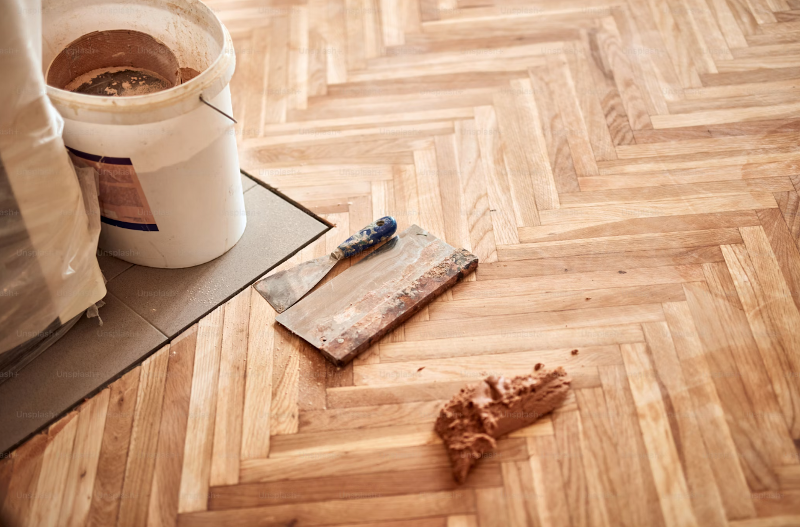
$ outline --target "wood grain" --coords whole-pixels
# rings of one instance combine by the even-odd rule
[[[13,525],[27,525],[32,513],[33,500],[27,499],[35,493],[40,475],[43,461],[43,455],[48,442],[47,434],[38,434],[14,451],[14,467],[2,507],[2,513],[0,517],[4,521]]]
[[[167,368],[157,450],[159,456],[153,477],[147,524],[155,526],[174,526],[177,519],[181,469],[183,462],[185,439],[189,418],[192,377],[198,332],[198,328],[195,324],[170,344],[170,350]]]
[[[213,447],[209,480],[209,486],[232,485],[238,483],[239,461],[241,453],[245,374],[251,294],[250,289],[245,289],[226,304],[220,359],[214,429]]]
[[[738,519],[751,517],[755,514],[742,467],[737,460],[738,454],[725,418],[725,412],[716,388],[710,367],[714,363],[706,358],[708,352],[704,350],[688,305],[684,302],[663,304],[666,321],[669,327],[675,349],[681,364],[681,370],[694,406],[697,419],[709,456],[709,462],[714,473],[727,518]]]
[[[72,412],[51,427],[48,433],[49,440],[42,457],[41,469],[35,490],[30,496],[24,496],[23,499],[31,499],[33,502],[27,524],[31,526],[44,525],[57,525],[61,520],[60,512],[72,457],[72,453],[78,422],[76,412]]]
[[[318,352],[275,322],[275,311],[250,287],[215,309],[144,365],[139,365],[45,430],[0,457],[0,518],[4,525],[229,525],[357,527],[507,527],[685,526],[782,527],[800,525],[800,343],[800,102],[800,0],[288,0],[205,0],[231,34],[238,64],[230,83],[238,155],[242,168],[335,224],[333,229],[277,267],[283,269],[328,253],[357,228],[388,213],[403,230],[414,224],[479,257],[478,269],[341,369],[328,364]],[[538,365],[563,366],[572,377],[572,390],[561,408],[505,438],[477,464],[464,486],[455,488],[446,451],[431,426],[443,404],[466,385],[490,375],[525,375]],[[30,414],[9,408],[21,420]]]
[[[141,370],[140,366],[133,369],[111,385],[99,459],[97,467],[91,505],[87,524],[94,527],[115,524],[120,506],[131,436]]]
[[[625,363],[632,395],[635,402],[640,426],[650,462],[664,520],[666,526],[677,525],[698,525],[697,519],[691,508],[691,497],[674,439],[671,431],[663,400],[656,384],[648,382],[647,378],[654,376],[654,368],[644,343],[625,344],[620,347]]]
[[[250,317],[248,333],[244,408],[243,413],[241,459],[250,459],[268,456],[270,435],[273,371],[273,348],[275,340],[274,319],[275,313],[268,304],[253,288],[250,292]]]
[[[163,399],[169,355],[169,346],[165,346],[142,363],[136,398],[136,406],[134,414],[123,487],[121,500],[117,525],[137,525],[146,521],[151,493],[151,484],[157,459],[158,431],[163,408]]]
[[[97,473],[107,412],[109,405],[110,389],[106,389],[86,403],[77,419],[76,432],[67,475],[59,522],[69,526],[81,526],[87,523],[90,507],[92,502],[94,486]]]
[[[224,307],[216,309],[199,323],[198,327],[189,410],[189,416],[184,447],[178,506],[178,513],[206,509],[212,454],[218,378],[223,331]]]

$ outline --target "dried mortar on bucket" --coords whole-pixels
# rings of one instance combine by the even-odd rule
[[[192,68],[181,68],[173,52],[164,44],[148,34],[132,30],[107,30],[89,33],[78,38],[63,49],[52,62],[47,73],[47,83],[51,86],[73,92],[92,95],[118,97],[144,95],[168,89],[188,81],[200,74]]]

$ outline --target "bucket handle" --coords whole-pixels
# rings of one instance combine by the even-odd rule
[[[205,100],[202,94],[200,94],[199,98],[201,102],[202,102],[216,111],[221,114],[228,118],[235,123],[239,124],[238,123],[234,118],[213,105],[209,102]]]

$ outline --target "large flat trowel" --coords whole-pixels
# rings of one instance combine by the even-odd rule
[[[379,219],[364,228],[341,244],[330,254],[298,265],[265,278],[256,283],[254,287],[272,306],[278,313],[282,313],[297,302],[325,277],[332,268],[342,259],[351,257],[392,237],[397,229],[397,223],[393,217],[388,216]]]

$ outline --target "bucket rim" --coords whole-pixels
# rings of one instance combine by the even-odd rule
[[[212,99],[228,85],[235,69],[235,52],[231,35],[217,14],[203,2],[191,2],[212,17],[222,32],[223,41],[220,53],[200,74],[185,83],[160,91],[149,94],[121,97],[91,95],[72,92],[45,84],[47,94],[53,104],[60,109],[68,109],[77,116],[80,112],[85,118],[91,115],[101,118],[97,121],[105,121],[99,116],[128,115],[141,114],[142,122],[155,121],[162,119],[149,119],[145,116],[161,109],[180,105],[182,109],[179,114],[187,113],[195,108],[204,105],[200,100],[201,96],[207,100]],[[97,120],[89,117],[89,121]]]

